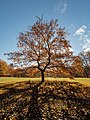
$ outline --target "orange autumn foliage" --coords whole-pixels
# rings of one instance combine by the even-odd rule
[[[71,50],[71,46],[69,42],[66,38],[67,33],[66,32],[64,28],[59,27],[58,22],[58,20],[55,20],[53,19],[48,22],[43,19],[44,18],[39,18],[31,28],[27,31],[19,34],[18,42],[17,47],[20,49],[16,52],[12,52],[8,53],[7,54],[12,61],[16,64],[23,66],[27,68],[36,68],[41,72],[42,80],[43,83],[44,79],[44,74],[47,70],[48,71],[55,74],[66,74],[66,76],[71,76],[71,73],[69,69],[67,68],[71,67],[71,65],[73,62],[74,56],[73,58],[73,53]]]

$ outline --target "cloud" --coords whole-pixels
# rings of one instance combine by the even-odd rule
[[[61,11],[62,14],[66,11],[67,5],[66,3],[65,3],[62,8]]]
[[[61,15],[62,14],[66,11],[67,7],[67,3],[63,3],[62,0],[59,4],[54,7],[54,11],[56,12],[60,11]]]
[[[88,52],[86,51],[90,51],[90,31],[86,31],[87,26],[86,25],[82,25],[81,27],[76,30],[74,36],[79,36],[79,39],[83,41],[80,42],[82,42],[81,46],[82,46],[83,51]]]
[[[84,34],[86,29],[86,25],[82,25],[77,31],[76,29],[75,35],[83,35]]]

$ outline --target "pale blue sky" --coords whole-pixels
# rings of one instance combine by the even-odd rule
[[[16,45],[18,40],[17,39],[19,32],[22,32],[26,30],[29,25],[33,25],[33,23],[38,19],[34,16],[40,16],[43,14],[45,19],[49,20],[53,18],[58,19],[58,22],[61,27],[65,27],[66,29],[70,34],[68,38],[69,39],[73,50],[74,50],[75,54],[78,54],[85,46],[85,44],[87,48],[87,44],[90,44],[90,0],[0,0],[0,59],[2,59],[10,63],[10,61],[7,61],[7,56],[2,55],[7,52],[15,51],[17,50],[17,46]],[[82,46],[80,45],[82,42]],[[86,39],[86,43],[85,41]]]

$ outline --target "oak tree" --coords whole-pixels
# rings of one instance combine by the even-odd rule
[[[7,54],[12,61],[16,64],[20,65],[27,68],[39,68],[37,69],[41,72],[42,80],[43,83],[44,79],[44,75],[45,71],[53,72],[54,74],[59,73],[57,74],[64,73],[68,73],[67,76],[70,75],[68,69],[72,63],[73,53],[71,50],[71,46],[69,42],[66,38],[67,32],[66,34],[65,28],[63,28],[59,27],[58,22],[58,20],[55,20],[53,19],[48,22],[45,20],[41,18],[37,18],[39,19],[35,22],[35,24],[30,27],[27,31],[23,32],[22,31],[19,35],[17,46],[19,50],[17,52],[13,52],[7,53]]]

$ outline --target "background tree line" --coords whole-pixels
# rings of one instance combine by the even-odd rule
[[[21,67],[17,68],[15,67],[14,66],[11,62],[11,64],[6,63],[5,61],[0,59],[0,77],[40,77],[41,75],[40,71],[36,68],[25,68]],[[76,63],[78,64],[74,63],[73,64],[72,68],[67,68],[70,69],[72,71],[74,66],[74,69],[75,67],[73,74],[74,77],[90,77],[90,52],[82,52],[78,55],[79,57],[79,59],[81,63],[80,64],[82,65],[79,65],[79,62]],[[64,75],[64,72],[62,75],[61,71],[58,75],[53,72],[52,73],[48,70],[45,72],[45,76],[48,77],[67,77],[66,75],[66,71]],[[75,69],[79,68],[79,69],[78,73],[77,70]]]

